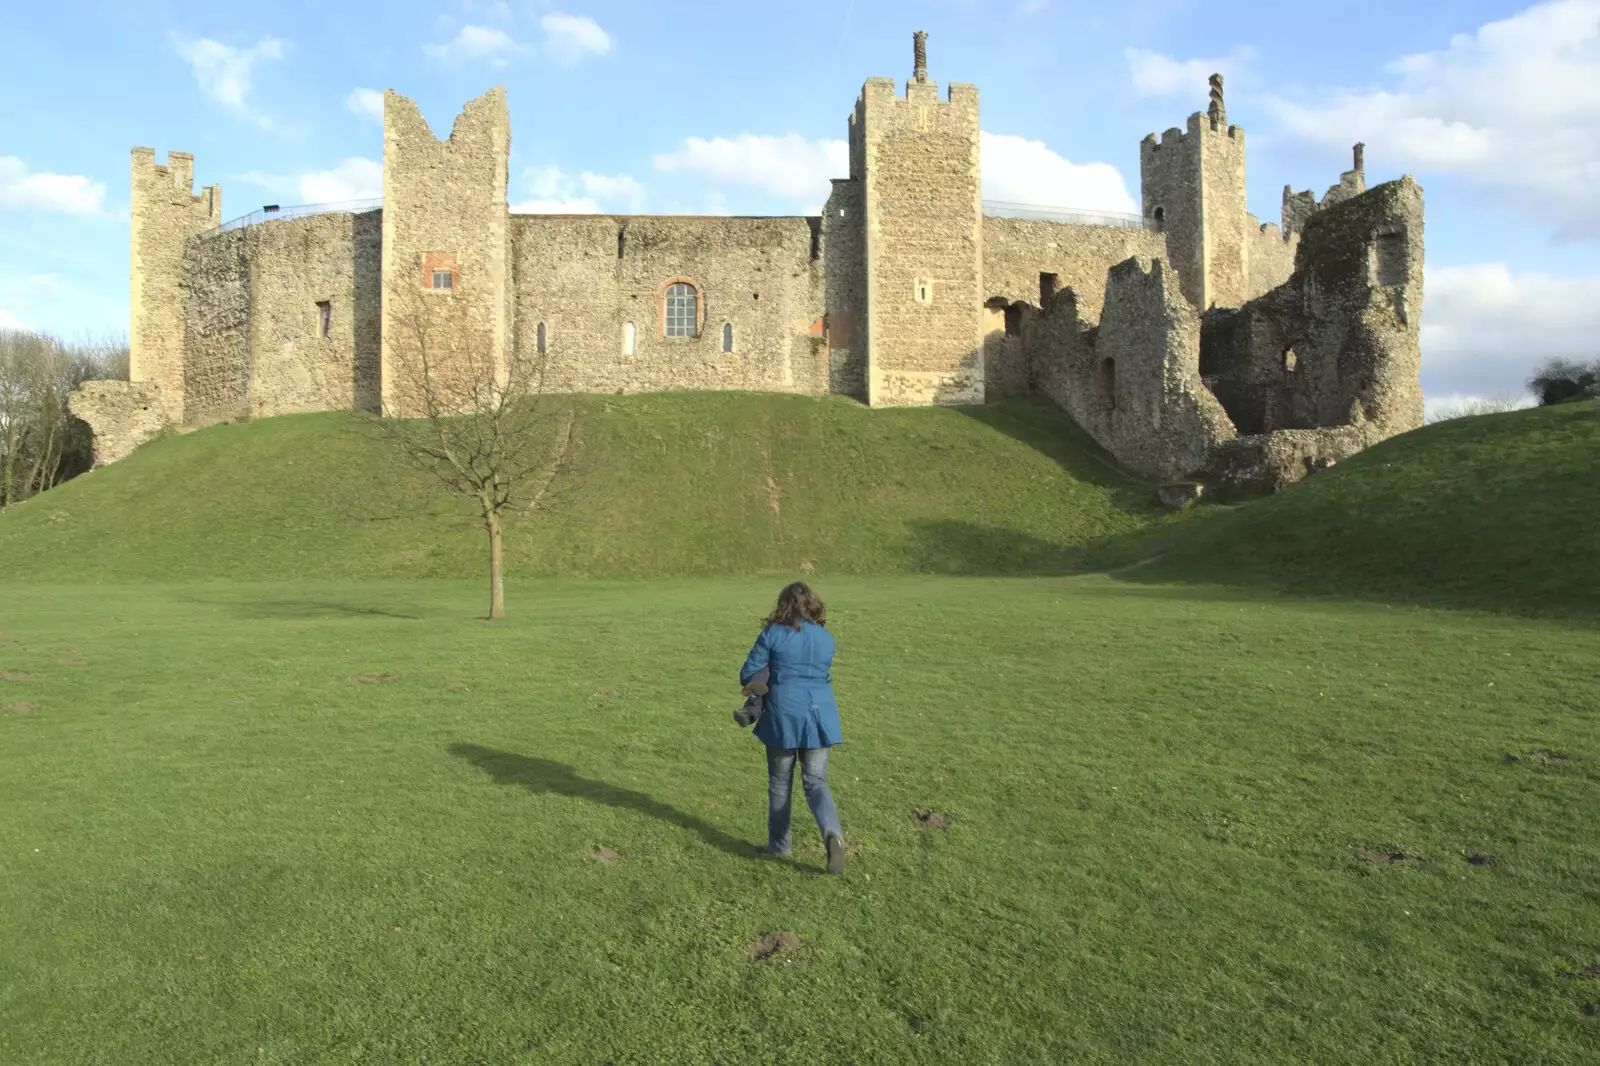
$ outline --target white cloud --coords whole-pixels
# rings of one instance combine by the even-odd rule
[[[0,307],[0,329],[27,331],[32,328],[25,322],[5,309]]]
[[[424,45],[425,52],[436,59],[454,64],[484,61],[496,68],[506,67],[511,60],[525,55],[541,54],[559,66],[572,67],[589,57],[607,54],[612,46],[612,38],[593,18],[551,11],[537,21],[543,37],[537,46],[518,41],[507,29],[468,23],[460,27],[454,38],[442,44]],[[486,12],[491,18],[508,23],[512,21],[510,10],[505,4],[490,5]]]
[[[1402,57],[1387,65],[1391,86],[1331,89],[1320,102],[1297,102],[1269,97],[1268,103],[1284,127],[1307,143],[1343,151],[1355,140],[1365,141],[1374,155],[1422,170],[1455,172],[1521,215],[1548,221],[1559,237],[1600,239],[1600,141],[1593,134],[1600,121],[1600,0],[1554,0],[1452,38],[1445,49]]]
[[[606,175],[584,171],[578,178],[587,193],[598,200],[625,203],[633,213],[642,211],[645,203],[645,186],[628,174]]]
[[[462,63],[486,59],[492,67],[504,67],[512,57],[525,49],[503,29],[468,24],[462,26],[455,37],[446,43],[425,45],[424,50],[428,55],[448,63]]]
[[[268,117],[253,110],[247,100],[254,66],[261,60],[282,60],[284,53],[284,41],[267,36],[252,48],[240,49],[206,37],[192,42],[173,34],[173,41],[181,55],[188,61],[203,92],[213,100],[264,128],[270,128],[272,124]]]
[[[547,164],[527,168],[523,173],[521,183],[531,198],[511,204],[510,210],[515,213],[602,213],[607,209],[623,213],[637,213],[643,210],[646,200],[645,186],[628,174],[608,175],[585,171],[574,177],[555,165]]]
[[[306,173],[299,176],[296,183],[301,202],[307,204],[325,204],[374,199],[382,196],[382,162],[360,157],[349,157],[330,170]]]
[[[753,186],[769,193],[820,207],[830,192],[830,179],[848,174],[848,146],[844,140],[808,140],[795,133],[776,136],[744,133],[732,138],[720,137],[713,138],[687,137],[676,151],[654,155],[653,167],[664,172],[700,174],[718,182]]]
[[[382,91],[368,88],[356,88],[346,98],[346,105],[352,112],[382,122],[384,115],[384,95]]]
[[[778,136],[743,133],[734,137],[687,137],[676,151],[654,155],[653,164],[660,171],[698,174],[720,184],[748,186],[816,208],[828,198],[831,179],[848,175],[848,145],[843,140],[808,140],[795,133]],[[1117,169],[1106,163],[1074,164],[1049,149],[1043,142],[985,131],[980,134],[983,197],[990,200],[1093,211],[1135,212],[1139,209]]]
[[[540,18],[540,26],[545,35],[545,47],[558,63],[570,66],[582,61],[585,57],[603,55],[610,51],[612,41],[608,33],[592,18],[553,12]]]
[[[1076,164],[1058,155],[1041,141],[984,131],[980,134],[983,198],[991,201],[1072,209],[1093,212],[1137,213],[1139,209],[1120,172],[1112,165],[1105,163]]]
[[[69,175],[46,172],[30,172],[21,158],[0,155],[0,209],[16,209],[77,214],[94,214],[100,212],[106,189],[103,183],[81,175]]]
[[[509,205],[510,212],[516,214],[602,214],[600,207],[593,199],[581,197],[575,198],[534,198],[513,203]]]
[[[1526,380],[1547,358],[1593,359],[1600,353],[1600,276],[1565,277],[1534,273],[1513,274],[1503,262],[1426,269],[1421,336],[1424,395],[1440,399],[1470,397],[1488,399],[1523,394]]]
[[[1203,98],[1208,91],[1208,79],[1212,73],[1221,73],[1226,81],[1234,79],[1249,66],[1254,57],[1254,50],[1248,46],[1239,46],[1226,57],[1179,60],[1164,54],[1129,48],[1124,51],[1135,93],[1141,96],[1181,95]]]

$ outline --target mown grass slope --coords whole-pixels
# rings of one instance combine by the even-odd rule
[[[1450,420],[1388,440],[1280,494],[1236,507],[1210,507],[1114,540],[1098,556],[1105,566],[1162,553],[1153,563],[1126,572],[1131,580],[1203,582],[1313,595],[1530,614],[1600,615],[1600,404],[1580,403]]]
[[[1014,572],[1062,568],[1069,549],[1142,525],[1155,506],[1151,489],[1117,472],[1063,415],[1044,405],[1017,402],[971,411],[936,409],[872,411],[846,399],[705,393],[562,399],[576,407],[576,477],[557,484],[547,510],[507,522],[507,566],[513,574],[643,575],[775,572]],[[353,416],[333,412],[219,426],[150,443],[130,457],[72,482],[0,518],[0,553],[9,577],[130,579],[465,576],[481,572],[485,549],[481,528]]]
[[[797,795],[794,861],[764,860],[766,772],[759,743],[731,722],[737,670],[779,578],[524,582],[504,625],[482,622],[478,581],[272,581],[6,587],[0,632],[0,1062],[36,1066],[151,1063],[904,1064],[1134,1063],[1150,1066],[1511,1062],[1592,1066],[1600,1039],[1599,737],[1592,629],[1552,622],[1132,585],[1094,577],[1027,579],[824,577],[844,735],[828,773],[852,850],[844,877],[822,877],[818,831]],[[750,948],[776,930],[798,935],[799,948],[759,961]],[[949,815],[948,829],[922,828],[916,810]]]

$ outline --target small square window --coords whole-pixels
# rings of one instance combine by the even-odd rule
[[[436,269],[431,272],[431,288],[438,290],[447,290],[453,288],[453,272],[449,270],[440,270]]]

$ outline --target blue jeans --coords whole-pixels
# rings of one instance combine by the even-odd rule
[[[801,780],[806,799],[825,841],[829,834],[842,836],[838,815],[826,779],[828,748],[799,749],[768,748],[767,753],[769,780],[769,852],[785,856],[791,851],[791,806],[794,766],[798,755],[801,766]]]

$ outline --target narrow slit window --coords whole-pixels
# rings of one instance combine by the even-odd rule
[[[1040,272],[1040,308],[1048,308],[1051,300],[1059,287],[1059,275],[1055,273]]]
[[[545,322],[540,322],[537,327],[536,337],[537,353],[544,354],[547,349],[547,328]]]
[[[318,313],[318,336],[327,340],[331,335],[331,301],[320,301],[316,304]]]
[[[731,323],[725,323],[723,327],[722,336],[722,349],[724,353],[729,353],[733,352],[733,328]]]
[[[636,332],[634,323],[630,321],[624,324],[623,335],[623,354],[628,355],[633,355],[635,351]]]

